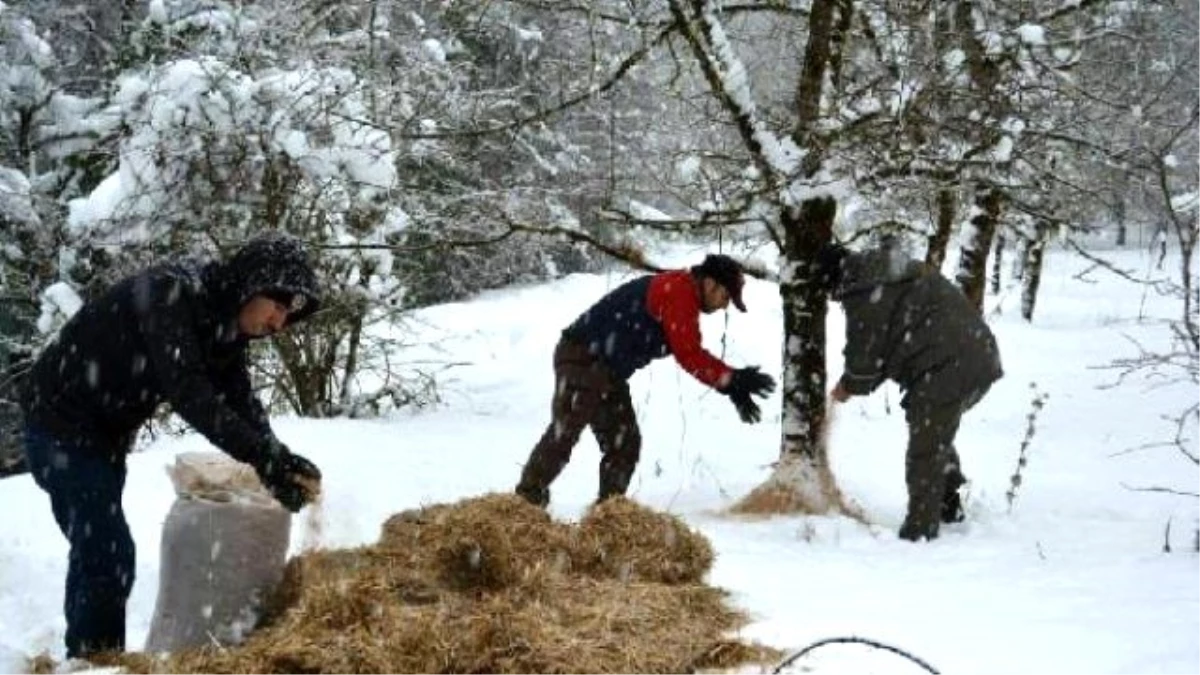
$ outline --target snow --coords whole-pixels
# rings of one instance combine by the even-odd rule
[[[904,514],[904,421],[894,386],[834,409],[831,462],[843,493],[861,505],[872,525],[832,516],[742,520],[719,513],[766,478],[780,443],[779,392],[764,404],[764,423],[743,426],[729,403],[664,359],[632,377],[631,387],[644,438],[643,457],[629,494],[642,503],[678,514],[711,538],[718,556],[709,581],[726,589],[753,620],[740,636],[793,650],[829,636],[858,636],[901,647],[946,673],[1167,673],[1200,671],[1200,577],[1193,545],[1198,515],[1196,498],[1126,489],[1156,486],[1197,493],[1197,467],[1171,447],[1137,448],[1173,437],[1168,415],[1198,401],[1195,386],[1136,376],[1113,388],[1117,373],[1102,367],[1114,359],[1169,344],[1161,319],[1179,313],[1175,303],[1150,295],[1142,306],[1144,289],[1094,269],[1084,282],[1073,277],[1092,263],[1059,250],[1050,251],[1035,323],[1020,321],[1018,288],[988,299],[988,313],[1002,349],[1006,375],[965,419],[957,443],[970,483],[966,523],[948,526],[934,543],[910,544],[894,536]],[[297,553],[309,532],[320,531],[324,547],[343,547],[374,541],[386,516],[403,509],[510,489],[548,417],[552,385],[550,355],[562,326],[633,273],[615,272],[490,292],[465,302],[428,308],[404,328],[415,347],[402,358],[463,364],[445,372],[440,407],[381,420],[275,418],[280,438],[323,468],[324,503],[299,514],[290,548]],[[52,519],[47,498],[27,475],[0,480],[0,592],[0,672],[21,671],[27,657],[46,651],[62,659],[62,594],[67,548]],[[157,439],[132,456],[124,501],[139,554],[128,619],[130,648],[140,648],[148,632],[158,582],[160,530],[175,494],[164,469],[181,452],[212,449],[199,435]],[[760,364],[772,375],[780,374],[780,301],[774,286],[751,278],[745,290],[750,313],[730,313],[724,357],[733,365]],[[577,519],[596,494],[599,452],[587,433],[553,489],[552,514],[561,519]],[[918,672],[898,657],[856,644],[819,649],[792,666],[792,672]],[[1011,511],[1006,497],[1033,398],[1048,393]],[[835,303],[829,321],[831,376],[839,374],[844,321]],[[707,345],[719,352],[726,316],[703,318]],[[1111,253],[1124,269],[1153,269],[1141,251]],[[674,250],[668,262],[681,265],[701,259],[702,250]],[[1167,522],[1171,522],[1171,553],[1162,551]]]
[[[672,222],[674,219],[671,215],[645,203],[631,199],[629,202],[629,210],[631,215],[636,219],[645,221],[666,222]]]
[[[217,175],[230,168],[211,158],[257,152],[252,143],[237,152],[220,153],[218,149],[257,137],[269,138],[268,151],[290,157],[302,170],[305,178],[331,194],[339,192],[330,183],[343,185],[348,192],[362,199],[391,188],[397,182],[389,134],[354,120],[365,117],[357,76],[344,68],[307,66],[291,70],[267,70],[252,74],[242,73],[216,58],[206,57],[169,62],[141,76],[124,76],[110,108],[96,115],[97,128],[119,118],[136,131],[121,140],[119,168],[88,195],[70,201],[68,223],[76,232],[107,227],[120,218],[159,214],[177,197],[178,187],[195,175],[194,162],[207,162]],[[128,242],[156,235],[148,226],[121,232]],[[255,157],[244,162],[262,171],[265,157]],[[170,222],[156,222],[153,227],[159,229],[169,226]]]
[[[444,63],[446,59],[446,53],[444,48],[439,40],[432,38],[428,38],[422,41],[422,46],[428,56],[434,61],[438,63]]]
[[[739,114],[744,115],[750,125],[753,136],[761,148],[762,158],[780,179],[787,179],[795,174],[806,151],[798,147],[790,137],[774,135],[759,115],[746,69],[724,31],[711,3],[704,3],[705,24],[714,66],[717,70],[726,93],[733,102]],[[805,188],[789,184],[784,186],[781,196],[786,200],[796,198],[796,194]],[[788,183],[804,183],[800,176]],[[785,203],[800,204],[799,200]],[[818,190],[812,190],[818,194],[825,194]]]
[[[147,20],[152,24],[165,25],[168,20],[168,14],[163,0],[150,0],[147,12]]]
[[[46,334],[51,332],[76,313],[82,306],[83,300],[73,288],[65,282],[55,282],[44,290],[41,295],[40,314],[37,324],[40,333]]]
[[[1023,43],[1033,46],[1044,46],[1046,42],[1045,28],[1040,25],[1026,23],[1017,27],[1016,31]]]
[[[0,219],[20,224],[38,224],[40,220],[34,208],[30,193],[30,184],[26,176],[19,171],[8,167],[0,166]]]

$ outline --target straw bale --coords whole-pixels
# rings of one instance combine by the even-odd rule
[[[210,649],[199,659],[184,659],[171,664],[168,670],[225,672],[431,672],[559,673],[564,672],[689,672],[705,662],[730,631],[745,621],[741,615],[725,606],[725,593],[711,587],[619,582],[615,580],[552,575],[552,590],[539,601],[530,601],[518,586],[469,601],[459,594],[444,607],[386,607],[376,621],[337,631],[311,631],[308,624],[275,630],[273,644],[252,637],[239,656]]]
[[[207,647],[156,658],[130,654],[121,663],[130,672],[298,673],[313,672],[492,672],[496,673],[561,672],[693,672],[699,668],[732,665],[761,654],[729,637],[746,621],[728,602],[727,592],[696,582],[711,565],[712,551],[706,540],[674,518],[616,499],[594,509],[578,527],[554,522],[544,512],[503,495],[489,495],[451,505],[438,505],[389,517],[378,544],[355,549],[304,553],[289,563],[272,615],[244,644],[233,648]],[[630,573],[617,575],[602,564],[591,570],[573,563],[584,551],[620,557]],[[463,541],[478,545],[482,561],[492,557],[505,562],[463,572]],[[643,559],[633,554],[639,539],[658,548]],[[632,543],[602,547],[602,542],[632,537]]]
[[[592,573],[624,579],[634,579],[672,584],[698,582],[710,571],[713,560],[713,550],[707,539],[690,528],[677,516],[652,510],[623,497],[613,497],[593,506],[580,522],[576,556],[578,564]]]
[[[264,622],[268,622],[288,609],[297,605],[307,590],[323,585],[336,585],[340,583],[350,583],[365,565],[370,551],[364,547],[354,549],[324,550],[313,551],[301,556],[291,558],[285,567],[281,582],[267,602],[264,613]]]
[[[516,495],[494,493],[464,500],[451,507],[437,505],[394,515],[384,523],[379,547],[395,553],[412,565],[432,568],[448,587],[458,589],[499,589],[521,581],[542,566],[562,568],[570,564],[570,536],[566,526],[553,521],[545,511],[530,504]]]
[[[428,541],[430,529],[437,526],[452,510],[453,506],[446,504],[434,504],[397,513],[387,518],[383,524],[379,541],[381,547],[400,551],[421,546]],[[423,535],[426,541],[422,541]]]

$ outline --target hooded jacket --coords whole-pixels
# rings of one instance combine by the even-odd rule
[[[916,401],[935,405],[970,399],[1003,375],[996,339],[978,311],[972,306],[960,290],[937,271],[890,248],[861,253],[848,253],[842,263],[840,278],[830,297],[842,303],[846,317],[845,369],[840,383],[850,394],[867,395],[889,377],[905,391],[904,406]]]
[[[238,333],[238,313],[257,294],[302,295],[305,303],[287,316],[289,325],[310,316],[319,306],[316,277],[297,240],[272,234],[253,240],[226,262],[181,261],[153,267],[121,281],[81,308],[62,328],[58,336],[38,357],[28,377],[22,403],[27,425],[40,428],[65,441],[88,450],[120,457],[130,450],[135,434],[163,401],[205,437],[234,458],[251,463],[276,442],[263,407],[252,392],[247,367],[248,338]]]

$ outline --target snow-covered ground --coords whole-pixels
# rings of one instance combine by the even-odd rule
[[[718,554],[710,582],[729,589],[754,620],[742,635],[788,650],[828,637],[855,635],[902,647],[945,673],[1200,673],[1200,576],[1194,551],[1198,509],[1196,498],[1128,489],[1155,486],[1197,493],[1198,467],[1171,447],[1136,448],[1172,438],[1173,424],[1162,418],[1198,401],[1194,387],[1138,376],[1109,389],[1117,374],[1101,366],[1168,340],[1159,318],[1176,316],[1178,306],[1102,270],[1074,279],[1090,262],[1056,251],[1050,257],[1035,323],[1020,320],[1017,291],[989,300],[1007,374],[965,419],[957,442],[971,485],[967,523],[946,527],[940,540],[919,546],[895,539],[905,506],[903,460],[906,431],[894,386],[839,407],[831,434],[832,459],[842,490],[864,507],[872,527],[839,517],[783,517],[754,521],[732,519],[719,512],[760,483],[778,453],[779,394],[765,404],[763,424],[743,426],[725,397],[709,392],[666,359],[635,375],[631,383],[644,437],[643,460],[630,488],[632,498],[681,515],[711,538]],[[512,489],[527,454],[548,420],[552,382],[550,355],[560,329],[602,294],[631,275],[615,272],[484,294],[470,302],[429,308],[412,327],[426,345],[409,357],[466,363],[446,371],[441,387],[444,403],[435,409],[373,421],[277,418],[278,435],[324,470],[324,502],[319,513],[301,513],[293,530],[293,551],[318,529],[325,547],[373,542],[385,517],[404,508]],[[27,475],[0,480],[0,672],[20,671],[26,657],[46,650],[61,659],[66,545],[52,519],[47,498]],[[201,437],[159,440],[132,457],[124,504],[138,548],[137,578],[129,608],[129,647],[140,648],[149,627],[158,582],[160,529],[174,495],[164,468],[178,452],[210,448]],[[758,364],[778,376],[781,350],[779,300],[773,285],[751,280],[745,295],[750,313],[705,317],[706,343],[734,365]],[[599,452],[587,433],[553,490],[552,513],[575,519],[595,496]],[[821,648],[799,664],[819,672],[917,672],[915,666],[883,651],[850,645]],[[1035,392],[1049,394],[1028,452],[1029,462],[1011,512],[1006,498]],[[830,373],[839,373],[843,319],[835,304],[830,319]],[[1139,251],[1108,254],[1123,266],[1145,272],[1148,262]],[[698,261],[701,251],[673,249],[676,262]],[[1171,553],[1162,551],[1169,521]]]

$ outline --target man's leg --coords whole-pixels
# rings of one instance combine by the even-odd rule
[[[123,457],[112,458],[68,446],[39,431],[26,429],[25,448],[31,472],[36,482],[49,494],[55,519],[70,545],[64,604],[67,625],[66,640],[67,656],[84,658],[99,651],[124,651],[126,604],[134,581],[135,547],[124,515],[121,501],[126,471]]]
[[[604,393],[597,376],[599,366],[584,347],[563,341],[556,347],[554,363],[556,382],[552,405],[551,421],[528,458],[515,492],[531,503],[544,507],[549,503],[549,487],[569,461],[573,449],[584,427],[590,423]]]
[[[959,425],[962,409],[958,404],[932,406],[913,402],[905,412],[910,432],[906,457],[906,480],[909,498],[907,514],[899,533],[900,537],[912,541],[937,538],[942,517],[948,475],[958,471],[957,456],[953,447],[953,441]]]
[[[599,474],[599,488],[598,503],[612,496],[625,494],[640,457],[641,436],[627,383],[614,383],[613,388],[603,399],[592,422],[592,429],[602,453]]]
[[[967,481],[965,476],[962,472],[956,450],[952,444],[949,449],[948,460],[945,470],[945,481],[943,492],[941,519],[943,523],[951,523],[962,522],[965,518],[965,512],[963,508],[959,490]]]
[[[943,494],[942,517],[942,522],[947,523],[962,522],[965,518],[965,512],[959,492],[960,488],[968,482],[962,470],[959,456],[952,441],[947,454],[946,481]],[[960,416],[975,406],[986,394],[991,387],[989,383],[978,388],[966,397],[960,407],[961,411]]]

